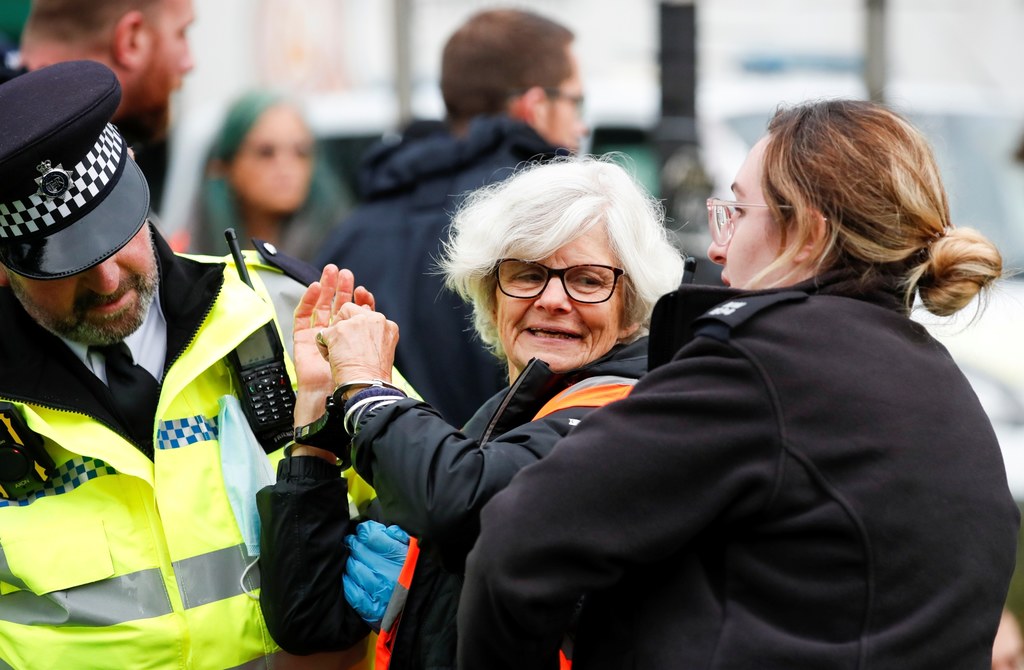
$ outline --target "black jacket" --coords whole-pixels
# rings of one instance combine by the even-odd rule
[[[364,426],[353,443],[354,463],[358,473],[375,487],[382,512],[380,521],[398,524],[421,541],[421,553],[398,632],[392,668],[455,668],[455,610],[460,592],[462,564],[477,535],[479,509],[522,468],[541,459],[592,407],[572,407],[532,420],[544,404],[562,390],[583,379],[608,375],[637,379],[646,369],[646,337],[642,340],[614,348],[608,355],[582,368],[563,374],[552,373],[541,361],[531,361],[513,385],[483,405],[462,432],[453,428],[428,405],[409,398],[379,410]],[[334,471],[279,471],[280,481],[259,494],[263,532],[261,562],[263,610],[276,642],[289,651],[303,653],[347,648],[358,640],[359,629],[351,620],[357,616],[339,595],[346,550],[337,538],[350,528],[344,501],[345,487]],[[297,536],[296,523],[311,531]]]
[[[19,75],[24,74],[25,70],[23,69],[15,69],[8,67],[0,60],[0,85],[10,80]],[[0,53],[0,58],[4,55],[1,51]]]
[[[626,399],[593,413],[543,461],[526,469],[482,511],[480,538],[469,557],[458,617],[460,670],[550,667],[579,592],[589,594],[577,627],[574,668],[782,669],[807,668],[988,668],[993,639],[1013,567],[1019,515],[1007,487],[1003,461],[992,428],[972,390],[946,350],[900,310],[894,291],[836,282],[798,287],[814,294],[765,297],[690,286],[679,289],[679,316],[692,304],[687,325],[704,310],[709,294],[723,303],[693,325],[686,342],[670,362],[651,370]]]
[[[447,236],[451,217],[464,196],[475,188],[507,178],[521,162],[549,157],[556,151],[528,126],[506,117],[479,117],[472,122],[467,136],[458,139],[442,132],[395,144],[380,144],[369,152],[363,164],[359,183],[364,202],[329,237],[315,262],[318,267],[330,262],[353,271],[357,282],[375,293],[377,309],[401,326],[401,338],[397,349],[396,366],[418,392],[452,424],[460,426],[490,397],[504,386],[505,370],[476,337],[469,306],[445,287],[435,265]]]

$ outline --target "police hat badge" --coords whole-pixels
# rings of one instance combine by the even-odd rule
[[[78,274],[106,260],[130,241],[145,223],[149,209],[149,190],[143,175],[128,154],[126,142],[110,121],[122,97],[118,80],[110,68],[92,61],[69,61],[28,72],[0,85],[0,262],[19,275],[37,279],[53,279]]]
[[[71,176],[68,172],[64,170],[62,164],[52,168],[50,161],[45,160],[36,168],[43,176],[34,179],[39,186],[37,194],[43,197],[51,199],[56,198],[62,198],[66,197],[71,185]]]

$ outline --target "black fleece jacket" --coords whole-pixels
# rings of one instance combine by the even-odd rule
[[[1002,457],[992,428],[971,388],[945,349],[903,313],[893,291],[830,278],[798,287],[811,295],[759,296],[693,286],[679,289],[674,324],[694,324],[674,358],[646,374],[629,397],[593,412],[542,461],[523,470],[482,512],[480,537],[468,558],[459,615],[459,670],[555,667],[555,654],[580,592],[588,593],[577,630],[573,668],[779,669],[986,668],[1014,562],[1019,515],[1007,487]],[[708,293],[722,303],[694,322],[706,308]]]

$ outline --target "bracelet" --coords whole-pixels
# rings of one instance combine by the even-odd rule
[[[337,386],[332,395],[336,403],[340,405],[344,404],[345,400],[344,394],[356,387],[381,387],[389,389],[405,394],[402,389],[390,383],[380,379],[373,379],[371,380],[357,380],[343,383]]]
[[[381,397],[370,397],[362,399],[353,404],[352,408],[345,414],[344,425],[346,430],[351,437],[355,438],[360,431],[364,417],[369,419],[368,415],[372,414],[377,410],[399,401],[404,398],[395,396]]]
[[[355,423],[353,423],[353,416],[357,422],[359,417],[356,413],[362,408],[369,404],[378,402],[383,400],[384,398],[377,396],[372,396],[360,399],[353,403],[346,410],[344,416],[343,425],[346,431],[350,436],[354,436],[355,432]]]
[[[395,391],[382,387],[366,387],[356,392],[346,401],[344,409],[344,420],[343,425],[346,431],[350,436],[354,436],[358,430],[358,423],[367,407],[376,401],[390,401],[386,404],[406,397],[404,393],[399,391],[397,396]]]

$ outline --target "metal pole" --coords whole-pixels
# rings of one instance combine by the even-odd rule
[[[413,115],[412,106],[412,37],[413,11],[412,0],[395,0],[394,9],[395,61],[396,66],[395,81],[395,88],[398,111],[399,130],[403,130],[412,120]]]
[[[866,34],[864,68],[864,79],[870,100],[881,103],[885,102],[886,67],[887,63],[886,32],[886,0],[866,0]]]
[[[688,254],[696,256],[707,246],[706,213],[705,199],[710,195],[711,183],[703,165],[699,144],[696,116],[697,80],[697,0],[661,0],[659,29],[660,47],[661,118],[655,133],[655,141],[661,161],[661,196],[665,200],[666,212],[683,248]],[[719,273],[713,270],[707,260],[697,261],[696,275],[698,283],[715,283]]]
[[[696,0],[664,0],[660,5],[659,33],[661,98],[661,125],[659,136],[663,161],[682,144],[697,144],[696,123]]]

